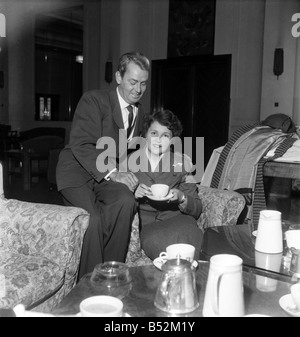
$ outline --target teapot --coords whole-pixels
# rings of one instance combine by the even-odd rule
[[[174,314],[182,314],[194,311],[199,305],[199,301],[196,286],[195,265],[188,261],[179,257],[177,258],[168,260],[163,264],[162,269],[163,272],[157,289],[154,303],[156,307],[163,311]]]

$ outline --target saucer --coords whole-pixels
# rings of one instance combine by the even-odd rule
[[[243,316],[244,317],[272,317],[270,315],[260,314],[250,314]]]
[[[173,195],[173,193],[169,192],[169,194],[168,195],[164,197],[160,197],[158,198],[154,196],[146,196],[150,199],[156,201],[165,201],[171,199]]]
[[[158,268],[160,271],[163,265],[167,260],[168,259],[164,259],[160,257],[159,257],[155,259],[154,258],[153,263],[157,269]]]
[[[291,294],[287,294],[287,295],[282,296],[279,301],[279,303],[282,309],[292,316],[296,317],[300,317],[300,312],[296,307],[292,299]]]
[[[131,315],[125,312],[125,314],[124,312],[122,317],[131,317]],[[82,317],[82,316],[80,312],[76,314],[75,317]]]

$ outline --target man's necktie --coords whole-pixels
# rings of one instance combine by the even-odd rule
[[[127,136],[128,139],[129,137],[130,136],[133,125],[133,109],[132,105],[128,105],[127,108],[128,112],[129,110],[128,121]]]

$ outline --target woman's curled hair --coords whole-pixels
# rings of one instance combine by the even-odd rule
[[[176,137],[181,135],[183,128],[182,130],[182,125],[180,121],[176,115],[171,111],[166,109],[162,109],[150,114],[148,114],[144,116],[144,120],[143,124],[142,133],[143,137],[145,137],[152,123],[156,121],[162,125],[167,127],[172,133],[172,137]]]

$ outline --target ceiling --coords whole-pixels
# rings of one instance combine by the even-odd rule
[[[53,49],[61,49],[78,52],[82,52],[83,46],[83,6],[77,6],[43,13],[37,15],[36,18],[35,39],[36,45]]]

